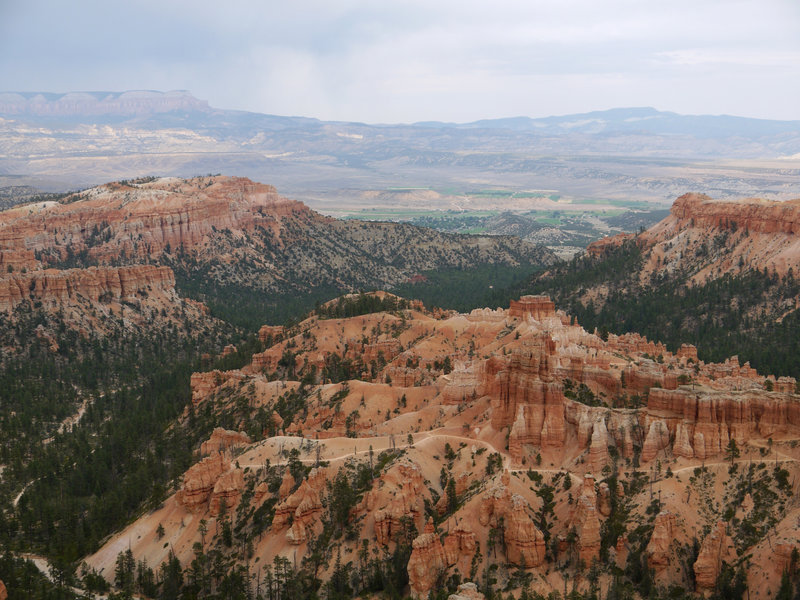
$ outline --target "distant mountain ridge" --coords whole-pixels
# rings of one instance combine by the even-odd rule
[[[237,120],[270,121],[321,127],[327,124],[350,125],[361,127],[415,129],[484,129],[556,135],[583,134],[596,135],[616,132],[690,135],[715,138],[735,135],[759,137],[800,132],[800,120],[771,120],[728,115],[687,115],[645,107],[624,107],[581,113],[542,117],[520,116],[478,120],[464,123],[431,121],[380,124],[338,121],[324,121],[310,117],[294,117],[214,108],[185,90],[163,92],[151,90],[132,90],[123,92],[101,91],[87,91],[60,93],[46,92],[0,92],[0,115],[53,116],[89,116],[106,115],[129,116],[149,116],[176,111],[213,115],[218,119],[224,118]],[[183,120],[188,124],[203,116],[195,114],[183,114]]]
[[[728,116],[689,116],[647,108],[623,108],[579,114],[540,118],[518,117],[481,120],[470,123],[421,122],[410,124],[371,124],[217,109],[185,92],[130,91],[126,92],[0,93],[0,187],[28,185],[44,191],[61,191],[149,175],[187,177],[208,173],[221,173],[271,181],[290,194],[310,203],[335,190],[420,186],[459,190],[472,189],[478,180],[488,188],[557,190],[563,196],[598,198],[632,198],[661,203],[690,191],[722,198],[761,196],[781,199],[795,197],[800,183],[800,167],[786,159],[800,160],[800,121],[771,121]],[[753,161],[769,161],[762,165],[710,165],[708,161]]]

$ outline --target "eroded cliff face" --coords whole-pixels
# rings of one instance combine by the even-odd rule
[[[736,274],[752,268],[767,269],[783,276],[791,269],[796,273],[800,264],[800,200],[779,202],[753,198],[731,201],[715,200],[705,195],[689,193],[676,199],[667,218],[636,237],[626,234],[600,240],[590,245],[587,251],[591,256],[598,257],[629,240],[635,241],[645,252],[645,261],[638,278],[643,284],[655,273],[663,272],[672,273],[682,270],[691,274],[690,280],[694,283],[701,283],[728,273]]]
[[[203,251],[218,231],[229,230],[239,237],[258,228],[280,232],[282,220],[289,218],[311,218],[312,212],[300,203],[280,197],[274,187],[238,178],[199,178],[184,180],[167,178],[140,183],[112,183],[69,196],[62,202],[20,207],[0,213],[0,261],[7,251],[15,268],[37,269],[48,262],[85,254],[88,261],[103,264],[121,260],[135,261],[159,257],[166,249],[191,253]],[[27,251],[24,262],[19,256]]]
[[[83,302],[108,304],[113,301],[143,302],[152,294],[165,303],[177,300],[174,274],[170,268],[151,265],[124,267],[91,267],[87,269],[72,269],[64,270],[48,269],[23,273],[13,273],[0,277],[0,311],[11,311],[21,303],[26,302],[53,309]]]

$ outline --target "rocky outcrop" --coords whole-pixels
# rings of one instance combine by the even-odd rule
[[[211,437],[206,441],[201,444],[200,451],[202,455],[207,455],[214,454],[231,449],[249,444],[251,441],[249,437],[246,433],[234,431],[226,430],[220,427],[218,427],[213,430]]]
[[[508,313],[509,317],[523,319],[530,318],[536,321],[542,321],[548,318],[556,317],[555,306],[551,299],[547,296],[543,295],[527,295],[522,297],[517,301],[511,300]]]
[[[643,461],[651,460],[659,452],[668,447],[670,438],[675,438],[672,447],[674,455],[689,458],[704,459],[724,453],[731,437],[741,445],[753,437],[768,437],[778,433],[800,434],[800,402],[791,394],[765,391],[756,389],[738,390],[716,390],[705,387],[691,391],[687,386],[677,390],[652,389],[648,401],[648,413],[660,415],[658,419],[651,421],[642,453]]]
[[[418,465],[410,461],[400,461],[383,474],[373,489],[366,493],[357,511],[364,511],[374,515],[374,534],[379,545],[387,545],[405,533],[408,526],[413,526],[417,531],[421,527],[425,511],[423,494],[426,490],[424,478]]]
[[[691,265],[692,281],[700,282],[729,273],[740,273],[743,269],[764,268],[783,276],[792,268],[796,273],[800,262],[800,200],[778,202],[752,198],[735,201],[719,201],[700,194],[686,194],[675,201],[667,218],[638,236],[637,242],[650,250],[645,255],[645,263],[641,274],[643,278],[657,270],[673,271]]]
[[[427,598],[428,594],[437,581],[439,576],[447,567],[447,562],[444,549],[435,530],[433,523],[430,519],[425,526],[423,532],[412,541],[412,552],[407,567],[412,598],[419,599]]]
[[[242,372],[237,370],[233,371],[223,371],[215,370],[208,372],[197,372],[192,374],[190,378],[190,385],[192,392],[192,401],[194,406],[198,405],[211,395],[216,389],[230,381],[241,381],[245,379],[246,375]]]
[[[140,260],[159,257],[165,250],[180,249],[186,252],[202,248],[218,230],[253,231],[257,226],[267,230],[280,229],[279,220],[299,213],[312,214],[302,203],[281,198],[274,187],[239,178],[196,178],[189,180],[163,179],[141,183],[112,183],[74,194],[60,203],[51,203],[35,211],[7,211],[0,214],[0,252],[32,251],[46,257],[55,255],[62,261],[70,255],[85,253],[88,260],[104,264],[123,258]],[[25,266],[30,270],[40,265],[35,259]]]
[[[455,528],[444,540],[444,548],[447,565],[452,566],[457,564],[468,569],[477,546],[474,532],[467,524],[462,521]],[[468,572],[461,568],[461,572]]]
[[[773,558],[773,573],[775,581],[779,581],[784,572],[791,573],[790,568],[792,565],[792,555],[796,552],[800,553],[800,539],[793,542],[776,543]]]
[[[536,527],[530,515],[530,507],[525,499],[509,490],[510,476],[507,470],[501,478],[501,482],[483,495],[479,510],[479,521],[482,526],[503,527],[506,555],[509,562],[523,568],[536,567],[544,561],[545,545],[543,534]]]
[[[694,565],[695,578],[697,591],[705,595],[713,591],[723,563],[733,564],[737,557],[736,551],[732,540],[726,531],[726,527],[724,521],[718,521],[714,529],[704,538],[697,560]]]
[[[544,332],[522,342],[520,348],[515,348],[509,357],[494,356],[487,361],[486,368],[492,410],[491,425],[498,430],[510,425],[509,451],[515,460],[521,460],[523,446],[528,445],[548,447],[562,447],[566,432],[563,389],[561,383],[554,380],[553,372],[556,366],[556,347],[551,337]]]
[[[296,491],[275,507],[275,514],[272,525],[272,530],[277,532],[288,526],[286,538],[291,544],[298,545],[306,542],[315,531],[319,523],[318,518],[323,509],[320,494],[320,490],[325,480],[324,476],[320,477],[318,473],[311,473],[308,479],[304,480]]]
[[[594,422],[593,426],[589,451],[589,458],[592,470],[597,473],[601,473],[604,467],[610,463],[610,457],[608,449],[609,443],[609,438],[605,420],[601,417]]]
[[[291,494],[295,487],[296,483],[295,479],[288,468],[285,472],[278,491],[278,496],[280,500],[284,500]]]
[[[268,484],[265,482],[260,482],[254,490],[253,500],[256,507],[260,506],[263,501],[270,493]]]
[[[600,546],[600,522],[597,509],[597,500],[594,477],[589,474],[585,474],[581,490],[571,520],[571,526],[575,528],[577,536],[577,544],[579,559],[588,567],[599,558]]]
[[[237,506],[244,488],[244,480],[243,471],[237,468],[222,474],[216,482],[210,497],[209,509],[212,516],[218,516],[230,512]]]
[[[670,443],[670,435],[669,430],[665,423],[661,420],[653,420],[650,424],[644,443],[641,457],[644,462],[648,462],[652,460],[663,450],[669,447]]]
[[[485,595],[479,592],[476,584],[471,582],[460,584],[456,593],[448,596],[448,600],[485,600]]]
[[[483,371],[483,363],[470,363],[458,362],[455,366],[454,370],[448,375],[444,376],[446,383],[442,391],[442,403],[448,405],[459,405],[484,395],[485,391],[485,375]]]
[[[545,541],[542,533],[535,525],[530,513],[530,506],[522,496],[514,495],[511,498],[511,511],[506,511],[503,516],[504,526],[504,536],[506,556],[509,563],[524,569],[540,566],[544,561],[545,555]]]
[[[463,569],[468,569],[476,548],[475,536],[469,527],[462,523],[455,528],[446,539],[443,546],[435,530],[432,520],[428,520],[421,534],[412,541],[412,552],[407,568],[412,597],[420,599],[427,598],[428,594],[437,582],[440,575],[449,567],[457,565]]]
[[[598,485],[597,494],[597,509],[603,517],[609,517],[612,511],[611,490],[607,482],[602,482]]]
[[[586,249],[586,253],[593,258],[599,258],[608,255],[610,252],[619,247],[626,241],[634,239],[634,234],[628,233],[622,233],[614,236],[605,237],[595,241],[588,245]]]
[[[61,270],[49,269],[24,273],[13,273],[0,276],[0,311],[10,311],[23,302],[40,303],[46,307],[54,307],[86,301],[94,303],[105,303],[124,300],[129,302],[140,301],[152,294],[160,294],[176,300],[174,274],[170,268],[149,265],[126,267],[91,267],[87,269],[75,269]]]
[[[777,233],[799,235],[800,231],[800,200],[795,200],[782,202],[759,199],[750,199],[739,201],[726,201],[714,200],[705,195],[690,193],[677,198],[671,208],[670,213],[678,222],[679,226],[688,226],[708,229],[743,230],[753,233]]]
[[[673,445],[673,453],[676,457],[693,458],[694,452],[691,442],[690,435],[690,425],[684,422],[676,423],[675,438]]]
[[[281,340],[285,334],[285,329],[283,325],[278,326],[264,325],[259,329],[258,336],[260,341],[265,344],[269,341],[275,343]]]
[[[208,499],[215,490],[215,486],[222,475],[230,469],[230,463],[223,453],[218,453],[204,459],[191,467],[184,475],[183,484],[177,495],[177,502],[192,512],[202,512],[206,508]]]
[[[675,514],[667,511],[662,511],[656,517],[652,534],[646,549],[646,554],[649,567],[659,573],[665,570],[670,565],[671,551],[671,544],[675,538],[677,518]]]

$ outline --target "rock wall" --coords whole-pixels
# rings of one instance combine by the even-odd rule
[[[227,430],[217,426],[213,431],[209,439],[201,444],[200,453],[204,455],[216,454],[222,451],[249,444],[251,441],[249,437],[246,433]]]
[[[554,380],[553,372],[556,366],[556,346],[548,334],[544,333],[527,340],[509,356],[494,356],[486,362],[486,375],[492,410],[491,425],[498,430],[511,425],[509,451],[516,460],[521,457],[522,445],[527,444],[537,446],[562,447],[565,437],[564,403],[563,388],[560,382]]]
[[[676,534],[677,518],[675,514],[667,511],[662,511],[656,517],[652,534],[647,546],[646,551],[647,561],[650,568],[655,570],[657,574],[667,569],[670,565],[671,553],[671,546]]]
[[[792,394],[754,390],[740,391],[692,390],[685,387],[677,390],[651,389],[647,409],[649,415],[659,415],[659,419],[651,420],[642,455],[642,460],[649,461],[662,449],[671,443],[674,455],[702,459],[723,454],[731,438],[741,445],[753,437],[767,437],[779,433],[800,434],[800,400]]]
[[[423,532],[412,541],[412,552],[407,567],[411,597],[417,599],[427,598],[428,594],[437,581],[439,576],[447,567],[447,561],[444,549],[435,530],[433,523],[430,519],[426,525]]]
[[[688,193],[676,199],[670,210],[671,215],[683,225],[697,228],[742,229],[751,232],[770,233],[800,234],[800,200],[782,202],[757,199],[750,199],[739,201],[726,201],[714,200],[704,194]]]
[[[0,213],[0,260],[18,267],[37,268],[39,264],[33,252],[54,252],[64,259],[71,253],[75,255],[85,251],[90,260],[106,264],[123,257],[141,259],[160,256],[167,247],[188,252],[203,247],[217,230],[252,231],[256,226],[278,233],[281,229],[281,221],[288,217],[305,219],[312,218],[313,213],[301,203],[280,197],[274,187],[256,183],[244,178],[217,177],[186,180],[163,179],[141,184],[112,183],[72,195],[63,202],[34,205],[36,210],[11,210]],[[0,266],[5,271],[6,263],[0,262]]]
[[[86,269],[75,269],[61,270],[49,269],[24,273],[12,273],[0,276],[0,311],[9,311],[23,302],[40,302],[48,308],[76,302],[84,299],[94,303],[125,300],[136,300],[151,294],[165,294],[175,297],[175,279],[171,268],[149,265],[124,267],[93,267]]]
[[[502,521],[506,555],[509,562],[523,568],[539,566],[545,559],[545,544],[543,535],[535,525],[530,514],[530,507],[524,498],[511,492],[509,488],[510,476],[507,470],[503,475],[500,483],[485,493],[481,499],[479,514],[479,523],[483,526],[499,527]]]
[[[177,495],[177,502],[191,512],[201,512],[206,509],[206,504],[221,476],[230,469],[230,461],[221,453],[207,457],[193,466],[185,473],[182,486]]]

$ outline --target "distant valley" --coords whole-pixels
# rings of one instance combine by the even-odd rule
[[[327,214],[373,207],[387,190],[412,187],[438,189],[441,196],[425,206],[434,209],[454,209],[452,197],[463,197],[473,190],[499,189],[511,192],[538,190],[557,195],[566,206],[589,202],[601,208],[616,200],[653,203],[662,207],[685,192],[701,192],[719,198],[755,196],[784,199],[794,196],[800,177],[800,123],[708,116],[685,116],[643,108],[621,109],[563,117],[502,119],[467,123],[424,123],[392,125],[334,122],[215,109],[185,92],[97,92],[76,94],[6,93],[0,95],[0,194],[19,198],[24,189],[49,192],[79,189],[111,181],[152,175],[191,176],[214,173],[244,176],[276,185],[283,193]],[[384,199],[387,207],[412,208],[413,199],[392,194]],[[483,210],[486,202],[473,202],[462,210]]]

